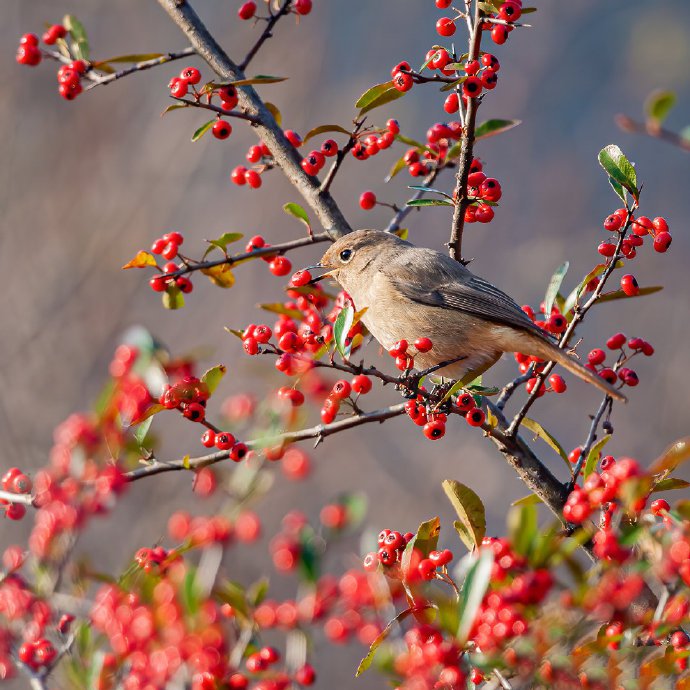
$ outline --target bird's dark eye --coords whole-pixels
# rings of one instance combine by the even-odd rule
[[[353,254],[353,250],[349,249],[344,249],[346,250],[341,251],[339,256],[340,256],[341,261],[346,262],[350,260]]]

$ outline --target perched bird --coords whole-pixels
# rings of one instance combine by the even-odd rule
[[[325,252],[318,266],[327,270],[317,279],[332,276],[351,297],[357,310],[365,310],[361,320],[373,336],[386,350],[402,339],[412,342],[419,337],[429,337],[434,345],[429,352],[415,354],[415,366],[422,370],[446,361],[461,359],[438,370],[439,375],[468,383],[493,365],[504,352],[518,352],[556,362],[580,378],[596,386],[615,399],[626,402],[625,396],[598,375],[590,371],[557,345],[551,337],[531,321],[516,302],[489,282],[475,275],[462,264],[437,251],[418,247],[385,231],[362,229],[340,238]]]

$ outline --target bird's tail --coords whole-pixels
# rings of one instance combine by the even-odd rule
[[[546,360],[554,361],[579,378],[597,387],[605,393],[615,399],[621,402],[627,402],[627,397],[598,375],[586,368],[578,361],[564,350],[545,340],[536,335],[528,334],[531,347],[531,352],[526,349],[520,351],[537,356]]]

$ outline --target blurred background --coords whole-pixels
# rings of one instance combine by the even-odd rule
[[[107,365],[123,331],[142,323],[177,355],[205,347],[208,365],[224,361],[231,369],[216,396],[252,389],[259,396],[283,382],[269,364],[242,357],[241,343],[222,329],[265,320],[255,304],[279,300],[286,280],[273,277],[261,261],[237,268],[235,289],[222,291],[199,277],[183,311],[167,312],[147,285],[147,271],[120,271],[120,266],[165,231],[183,231],[188,255],[201,255],[204,240],[229,231],[263,235],[272,243],[298,236],[303,228],[282,212],[283,203],[301,200],[277,170],[266,175],[260,192],[232,186],[228,177],[255,139],[239,123],[224,143],[208,136],[193,144],[189,136],[207,117],[188,111],[158,117],[168,103],[166,84],[185,65],[180,61],[95,89],[69,104],[58,97],[53,63],[32,70],[15,65],[14,54],[19,36],[73,13],[86,25],[95,59],[130,53],[175,51],[187,43],[156,2],[88,0],[7,0],[3,3],[0,120],[2,136],[0,267],[6,286],[0,341],[0,465],[34,471],[46,462],[54,427],[72,412],[89,408],[107,378]],[[618,131],[613,116],[622,112],[641,119],[643,99],[656,87],[676,90],[680,98],[667,123],[675,131],[690,123],[690,5],[683,0],[609,2],[582,0],[576,3],[539,3],[539,11],[525,19],[535,28],[514,31],[507,44],[494,50],[501,62],[500,86],[485,99],[479,117],[521,118],[522,126],[476,146],[488,172],[501,181],[505,195],[491,225],[467,227],[464,254],[475,258],[472,268],[522,302],[538,306],[554,268],[567,258],[572,264],[564,285],[568,292],[597,261],[596,246],[605,235],[600,222],[618,205],[595,158],[602,146],[616,142],[637,166],[644,215],[667,217],[675,240],[668,254],[657,254],[646,245],[632,268],[641,285],[665,285],[663,294],[598,307],[578,333],[583,353],[617,330],[651,340],[657,355],[635,363],[641,382],[627,406],[614,409],[615,435],[606,452],[629,455],[647,465],[672,441],[690,432],[686,398],[690,375],[687,363],[690,238],[687,233],[689,155],[662,142]],[[400,419],[329,438],[313,455],[315,471],[305,484],[278,478],[269,500],[258,507],[270,536],[287,510],[298,507],[315,519],[321,505],[342,491],[363,489],[370,497],[370,528],[410,530],[439,511],[445,527],[441,542],[458,547],[448,527],[453,517],[439,484],[446,477],[470,483],[487,505],[490,533],[502,533],[507,505],[527,491],[482,434],[456,422],[441,442],[428,443],[416,427]],[[431,1],[315,0],[313,13],[299,25],[285,19],[249,71],[290,76],[288,81],[259,90],[282,110],[284,125],[303,133],[320,123],[350,124],[357,97],[371,85],[387,80],[391,66],[404,58],[417,66],[437,38],[433,26],[439,15]],[[76,550],[97,560],[100,570],[119,572],[138,547],[156,542],[170,513],[179,507],[208,514],[214,505],[192,497],[190,476],[175,473],[136,483],[108,521],[92,523]],[[382,201],[401,203],[411,194],[406,172],[385,186],[381,179],[404,149],[398,146],[363,164],[348,157],[332,191],[354,227],[384,227],[390,217],[385,208],[364,213],[357,205],[360,192],[371,187]],[[537,402],[532,412],[569,450],[583,442],[600,394],[569,377],[569,394]],[[371,113],[371,124],[397,116],[405,134],[421,139],[431,123],[445,119],[442,96],[431,87],[416,87],[406,98]],[[195,7],[233,58],[240,60],[259,30],[236,19],[237,2],[197,0]],[[449,212],[441,207],[411,215],[407,224],[413,242],[440,249],[449,233]],[[326,652],[316,660],[321,687],[346,687],[363,649],[355,645],[346,651]],[[161,458],[200,452],[197,429],[167,418],[153,425],[164,440]],[[246,583],[268,570],[265,543],[231,553],[225,572]],[[355,562],[352,555],[372,548],[353,539],[329,558],[333,567]],[[29,520],[1,526],[0,546],[25,538]],[[506,359],[484,376],[487,383],[500,385],[514,375],[514,363]],[[292,576],[271,575],[277,597],[295,592]],[[534,446],[555,472],[562,472],[561,460],[538,440]],[[291,254],[295,267],[313,263],[323,247]],[[395,401],[395,392],[386,389],[365,402],[372,408]],[[357,681],[357,688],[381,687],[375,675]],[[389,363],[371,345],[368,357],[386,367]],[[449,172],[437,184],[450,190]]]

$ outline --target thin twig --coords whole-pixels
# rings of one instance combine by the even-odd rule
[[[386,232],[394,232],[399,229],[404,218],[412,212],[415,207],[406,204],[399,209],[391,219],[386,229]],[[434,182],[440,173],[446,166],[436,166],[422,181],[422,186],[429,186]],[[415,194],[407,203],[421,199],[425,197],[426,192],[422,190],[418,190]]]
[[[338,151],[337,156],[320,187],[320,192],[328,192],[332,183],[342,164],[347,154],[350,152],[357,142],[357,135],[361,129],[364,123],[364,119],[363,119],[356,122],[353,130],[347,142],[343,148]]]
[[[212,111],[224,116],[242,119],[250,122],[257,125],[259,122],[258,118],[236,110],[228,111],[219,106],[212,104],[199,101],[192,101],[171,96],[174,100],[186,105],[186,106],[200,108]]]
[[[643,134],[667,142],[684,151],[690,152],[690,140],[651,121],[644,123],[638,122],[623,114],[620,114],[615,117],[615,121],[619,128],[628,133]]]
[[[498,399],[497,398],[496,406],[499,410],[503,410],[508,401],[518,387],[534,376],[532,364],[527,371],[514,379],[504,386]]]
[[[465,220],[465,212],[470,202],[467,193],[468,178],[473,158],[473,149],[475,137],[476,117],[479,104],[479,98],[468,98],[467,109],[461,142],[461,149],[459,158],[455,189],[453,196],[455,200],[455,206],[452,220],[451,233],[448,245],[450,257],[465,264],[462,254],[462,239]],[[472,32],[469,41],[469,61],[477,59],[479,54],[482,32],[481,11],[477,0],[475,6]]]
[[[239,69],[244,72],[251,61],[255,56],[266,40],[272,37],[272,30],[281,17],[285,15],[289,12],[292,0],[285,0],[277,13],[273,14],[268,18],[266,27],[256,42],[249,51],[244,59],[239,65]]]
[[[593,417],[585,444],[582,447],[580,456],[574,468],[571,483],[571,487],[576,484],[583,466],[585,463],[596,438],[599,424],[604,414],[612,405],[612,398],[606,395],[602,401],[595,416]]]
[[[5,501],[12,503],[23,504],[23,505],[35,507],[35,497],[30,494],[19,494],[13,493],[8,491],[0,490],[0,500]]]

